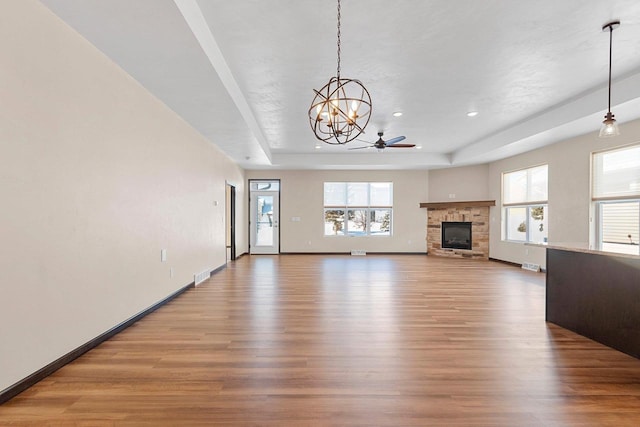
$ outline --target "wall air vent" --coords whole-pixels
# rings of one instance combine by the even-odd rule
[[[366,251],[364,250],[352,250],[351,253],[352,256],[364,256],[366,255]]]
[[[539,272],[540,270],[540,265],[538,264],[530,263],[526,263],[526,262],[522,264],[522,269],[528,270],[530,271]]]
[[[210,273],[209,269],[204,271],[196,274],[194,274],[194,282],[195,286],[199,285],[201,283],[209,278],[210,278]]]

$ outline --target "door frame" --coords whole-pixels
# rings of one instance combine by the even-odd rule
[[[248,237],[248,250],[249,254],[252,254],[251,245],[251,241],[253,233],[252,224],[251,198],[253,193],[259,193],[264,191],[262,190],[252,190],[252,183],[267,182],[278,182],[278,191],[269,192],[274,195],[274,205],[277,204],[278,216],[278,223],[276,232],[278,241],[277,243],[276,254],[279,254],[281,250],[281,222],[280,218],[281,206],[281,183],[280,179],[249,179],[247,188],[248,200]],[[253,254],[257,256],[261,254]]]
[[[226,211],[227,230],[225,232],[230,233],[228,245],[226,245],[226,249],[231,251],[226,253],[227,260],[233,261],[237,259],[236,250],[236,187],[228,182],[226,182],[227,199],[228,205]]]

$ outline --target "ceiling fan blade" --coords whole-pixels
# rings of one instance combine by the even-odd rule
[[[365,147],[360,147],[348,148],[348,150],[353,150],[364,149],[368,149],[373,147],[371,146],[363,146]]]
[[[369,144],[374,144],[369,141],[357,138],[355,138],[355,141],[357,141]]]
[[[395,144],[393,145],[387,147],[389,148],[412,148],[416,146],[415,144]]]
[[[391,146],[407,138],[404,136],[399,136],[391,139],[385,142],[386,147],[387,146]]]

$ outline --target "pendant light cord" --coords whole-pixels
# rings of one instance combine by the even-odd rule
[[[612,65],[612,38],[613,26],[611,25],[609,26],[610,34],[610,40],[609,67],[609,74],[608,95],[608,113],[612,112],[611,111],[611,87]]]
[[[341,4],[339,0],[337,2],[337,78],[339,82],[340,77],[341,65],[340,63],[341,59],[341,30],[340,26],[341,16]]]

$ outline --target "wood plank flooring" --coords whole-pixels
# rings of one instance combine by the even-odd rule
[[[640,426],[640,361],[544,321],[544,274],[528,272],[501,263],[410,255],[353,257],[347,256],[288,255],[284,256],[245,256],[212,277],[0,407],[0,425],[161,426],[219,425],[296,426]]]

